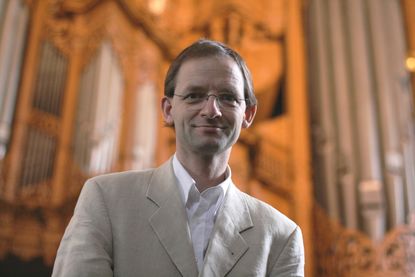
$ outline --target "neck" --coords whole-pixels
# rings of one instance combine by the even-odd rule
[[[201,155],[190,155],[187,153],[182,153],[178,150],[176,153],[177,158],[190,175],[195,181],[196,185],[200,192],[201,192],[210,187],[216,186],[225,180],[226,176],[226,170],[228,163],[230,152],[230,150],[224,153],[213,155],[209,155],[205,156]]]

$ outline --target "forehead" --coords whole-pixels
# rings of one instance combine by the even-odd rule
[[[224,55],[214,55],[205,57],[191,58],[185,61],[181,66],[178,73],[176,81],[176,91],[179,91],[189,89],[193,87],[197,87],[209,89],[231,89],[238,93],[243,93],[243,87],[244,85],[242,73],[236,62],[231,57]]]

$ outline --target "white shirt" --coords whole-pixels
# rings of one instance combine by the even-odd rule
[[[173,160],[173,167],[174,173],[178,181],[180,191],[187,214],[189,227],[195,256],[198,268],[200,273],[203,266],[204,260],[204,255],[208,245],[216,218],[217,213],[222,204],[231,180],[231,172],[229,166],[227,167],[226,174],[226,179],[221,183],[216,186],[208,188],[201,193],[199,191],[194,180],[174,155]]]

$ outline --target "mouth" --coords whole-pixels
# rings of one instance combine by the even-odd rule
[[[224,133],[226,128],[223,126],[219,125],[203,124],[200,125],[196,124],[198,125],[193,125],[194,130],[199,133],[202,134],[211,136],[212,135],[216,136],[220,135]]]
[[[210,129],[214,130],[225,129],[225,127],[216,125],[194,125],[191,127],[197,128]]]

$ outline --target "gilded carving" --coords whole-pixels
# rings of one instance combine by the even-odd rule
[[[366,235],[354,229],[348,229],[336,222],[330,219],[326,213],[320,207],[316,205],[314,215],[316,251],[317,258],[316,271],[317,276],[337,276],[342,277],[351,276],[413,276],[415,273],[415,225],[406,225],[398,227],[389,232],[382,241],[375,242]]]
[[[83,13],[92,8],[100,2],[100,0],[61,0],[59,4],[60,11],[61,10],[66,12]]]
[[[50,179],[48,180],[42,181],[28,185],[29,186],[22,186],[19,191],[18,200],[22,202],[26,208],[31,209],[39,208],[39,207],[43,208],[48,207],[50,202],[51,190]]]
[[[105,7],[99,6],[88,13],[74,17],[66,16],[62,16],[64,12],[61,7],[58,6],[59,3],[55,1],[49,1],[49,12],[44,20],[45,30],[43,34],[44,37],[49,39],[58,49],[68,57],[74,54],[82,52],[85,64],[96,50],[105,32],[105,27],[107,19],[107,13],[105,13]]]
[[[121,67],[126,80],[130,81],[132,87],[136,87],[140,83],[150,80],[155,81],[159,71],[158,66],[159,55],[160,51],[156,47],[146,36],[142,30],[134,28],[131,24],[119,10],[113,10],[110,23],[107,26],[108,36],[111,40],[113,46],[120,59]]]
[[[49,136],[54,137],[58,137],[59,133],[59,119],[55,116],[49,113],[43,112],[39,110],[35,109],[33,109],[29,118],[28,119],[28,123],[34,127],[35,128],[40,130]]]

